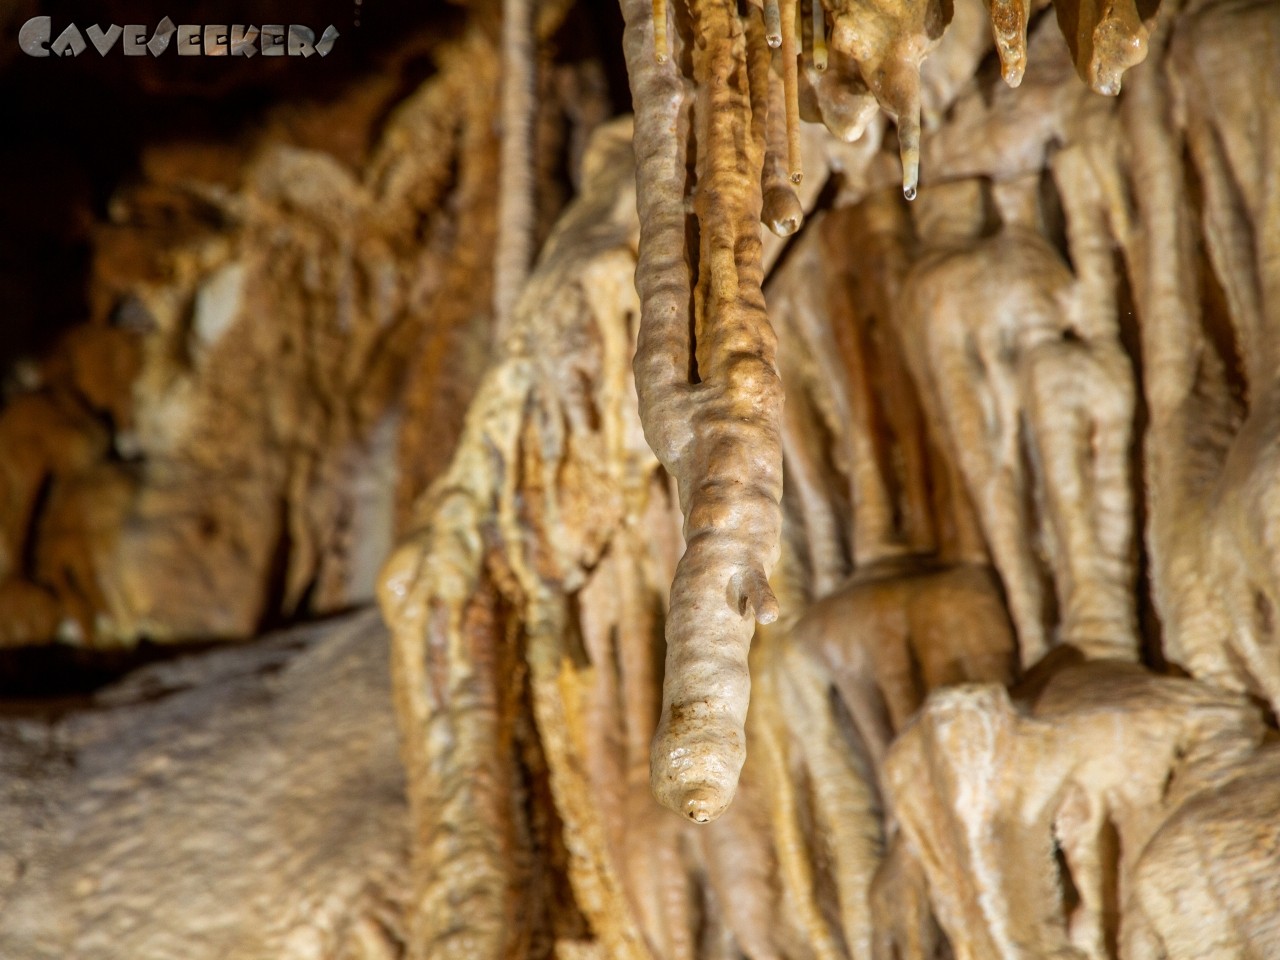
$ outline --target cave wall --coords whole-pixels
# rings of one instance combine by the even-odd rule
[[[361,620],[361,644],[389,650],[390,690],[405,786],[352,775],[341,802],[378,797],[406,846],[362,834],[346,847],[268,829],[260,843],[312,848],[332,910],[316,922],[283,861],[215,875],[203,914],[230,917],[210,956],[814,958],[1265,957],[1278,950],[1274,723],[1280,688],[1273,524],[1276,97],[1280,28],[1275,5],[1241,0],[1143,5],[976,3],[683,4],[625,0],[622,21],[571,4],[451,6],[324,102],[287,100],[235,135],[141,143],[136,168],[88,218],[84,319],[9,365],[0,424],[0,636],[10,648],[105,650],[249,637],[270,626],[380,600],[386,633]],[[68,849],[105,850],[132,818],[119,800],[79,818],[78,798],[107,796],[118,770],[68,777],[28,745],[37,729],[73,739],[111,704],[78,703],[73,719],[17,720],[4,755],[13,817],[46,792],[58,831],[14,830],[12,902],[43,923],[0,922],[16,956],[113,956],[98,940],[126,899],[165,875],[141,853],[72,910],[56,908]],[[279,729],[339,711],[280,690],[207,721],[213,743],[236,742],[236,715]],[[266,763],[194,757],[192,771],[243,763],[253,818],[275,816],[310,778]],[[146,768],[150,726],[181,738],[196,720],[149,712],[122,734],[120,772]],[[361,711],[360,731],[314,748],[346,771],[363,736],[385,736],[390,714]],[[133,907],[137,956],[164,957],[187,908],[161,926]],[[168,766],[154,775],[157,831],[193,802]],[[200,843],[237,831],[217,809],[193,825]],[[246,905],[279,901],[278,937]]]

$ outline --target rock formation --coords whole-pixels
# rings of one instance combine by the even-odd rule
[[[95,695],[91,709],[56,718],[6,717],[0,720],[0,824],[6,837],[0,860],[0,951],[5,957],[164,960],[175,958],[331,957],[346,960],[389,960],[399,955],[409,866],[406,811],[388,683],[386,631],[375,615],[369,612],[276,636],[248,648],[234,647],[148,667]]]
[[[1263,0],[1132,2],[993,0],[625,0],[607,15],[588,4],[479,1],[452,6],[326,103],[284,103],[214,150],[176,139],[141,144],[139,174],[94,215],[86,319],[5,371],[0,436],[0,637],[7,646],[81,651],[250,637],[267,625],[379,599],[386,632],[363,614],[296,651],[288,638],[146,669],[53,720],[25,715],[1,723],[0,953],[17,957],[175,956],[181,931],[210,956],[819,960],[1264,957],[1280,954],[1275,724],[1280,702],[1276,466],[1280,397],[1280,167],[1280,8]],[[154,910],[156,892],[203,878],[192,904]],[[254,867],[199,861],[231,837]],[[153,830],[176,838],[173,856],[132,838]],[[384,756],[392,714],[400,735],[400,767]]]

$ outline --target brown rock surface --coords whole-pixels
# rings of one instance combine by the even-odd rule
[[[347,960],[394,960],[402,955],[405,880],[408,874],[406,808],[389,692],[386,633],[376,615],[367,612],[237,647],[153,665],[98,693],[90,706],[52,720],[0,717],[0,955],[27,960],[143,960],[261,958]]]
[[[94,646],[131,645],[137,641],[250,636],[264,623],[342,609],[371,599],[374,579],[408,504],[442,468],[489,348],[490,252],[497,228],[495,134],[488,121],[499,92],[495,41],[479,25],[453,40],[407,40],[379,75],[363,80],[334,102],[278,108],[242,142],[208,150],[179,141],[143,150],[141,183],[118,190],[96,232],[89,298],[95,316],[63,338],[39,370],[42,391],[20,395],[0,413],[0,489],[7,504],[0,540],[0,578],[24,581],[0,591],[0,639],[9,644],[41,642],[54,636]],[[541,63],[540,82],[551,92],[538,111],[545,154],[600,114],[587,71]],[[430,59],[435,75],[406,96],[396,78],[415,57]]]
[[[828,960],[1264,958],[1280,953],[1274,916],[1276,640],[1277,273],[1276,4],[1233,0],[1141,4],[782,0],[533,4],[487,0],[439,7],[438,31],[400,46],[337,95],[268,110],[253,128],[147,143],[131,182],[68,176],[68,202],[85,217],[39,235],[93,239],[87,320],[5,371],[0,417],[0,637],[11,646],[51,634],[88,645],[253,634],[263,622],[343,607],[367,594],[376,568],[389,637],[363,619],[299,653],[268,645],[150,670],[71,717],[0,722],[4,840],[0,955],[164,956],[185,923],[198,949],[243,956]],[[365,645],[387,643],[406,803],[359,800],[389,782],[365,726],[380,718]],[[204,850],[225,823],[251,870],[236,871]],[[160,882],[218,923],[155,907]],[[0,679],[19,692],[28,653],[8,651]],[[120,702],[161,682],[159,701]],[[146,841],[180,833],[175,855]]]

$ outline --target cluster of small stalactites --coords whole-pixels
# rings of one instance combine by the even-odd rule
[[[896,119],[905,197],[913,200],[918,188],[920,155],[920,65],[938,44],[951,18],[950,0],[751,0],[763,13],[765,41],[775,50],[784,88],[787,128],[787,174],[792,183],[800,183],[803,176],[797,127],[800,116],[797,63],[802,64],[819,104],[819,117],[838,138],[849,140],[861,134],[866,122],[849,122],[850,115],[866,117],[866,110],[843,108],[829,101],[871,99]],[[1121,0],[1104,6],[1083,0],[1054,0],[1055,12],[1079,75],[1096,93],[1117,96],[1125,70],[1145,60],[1149,24],[1159,3],[1155,0],[1140,11],[1137,0]],[[1004,81],[1014,88],[1021,84],[1027,61],[1027,29],[1037,0],[985,0]],[[653,0],[655,57],[661,62],[670,57],[667,0]],[[818,80],[831,66],[835,68],[837,84]],[[848,89],[833,93],[831,87],[842,85]]]

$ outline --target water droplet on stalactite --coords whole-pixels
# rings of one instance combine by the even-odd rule
[[[916,149],[902,149],[901,158],[903,170],[903,191],[905,198],[909,201],[916,197],[919,177],[919,152],[917,147]]]

